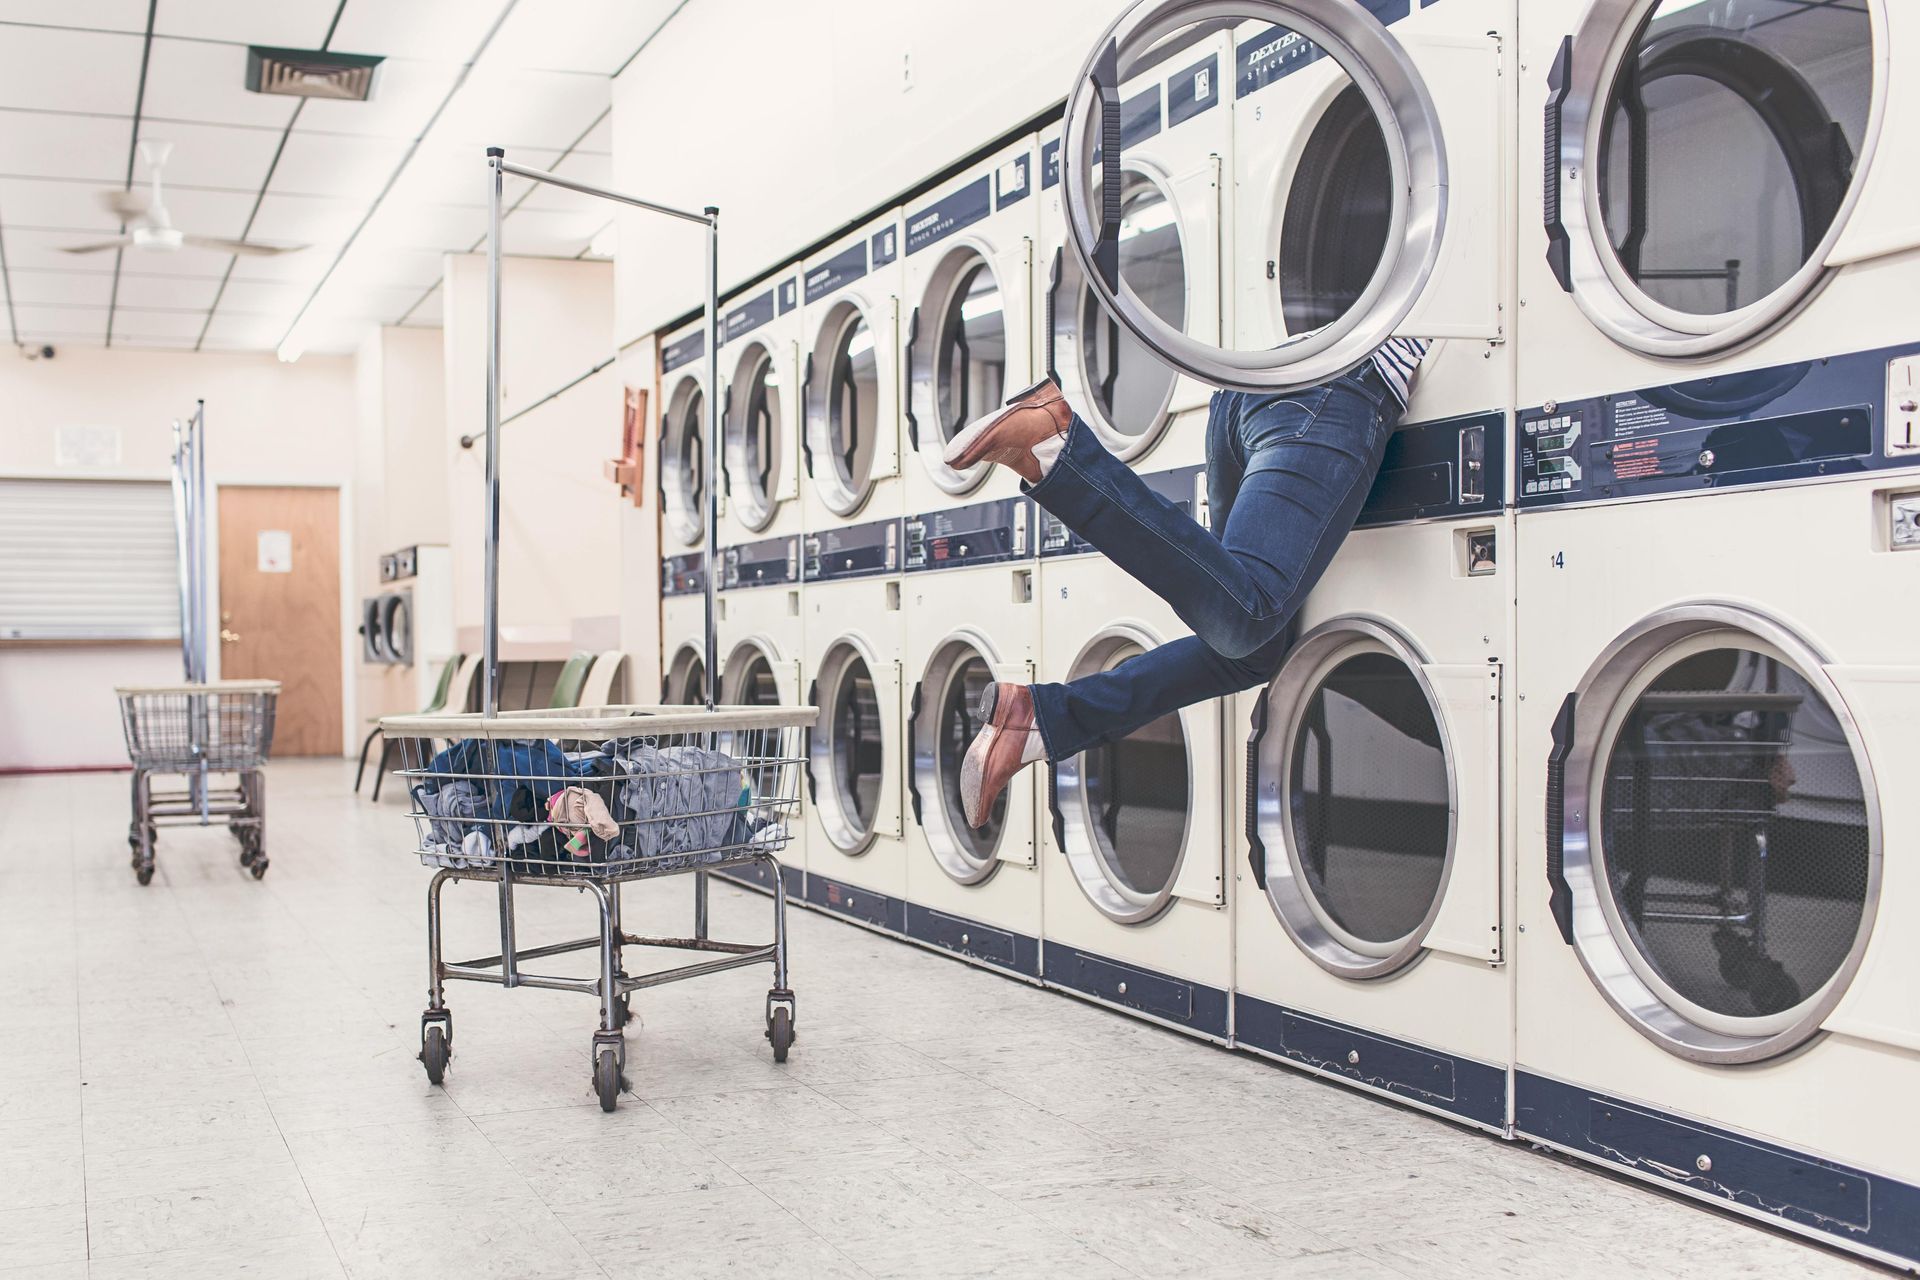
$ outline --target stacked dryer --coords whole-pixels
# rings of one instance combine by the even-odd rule
[[[661,347],[661,406],[656,474],[661,514],[662,560],[662,702],[669,704],[703,703],[706,697],[705,606],[706,435],[706,334],[702,320],[667,336]]]
[[[851,233],[802,265],[802,382],[805,533],[802,542],[802,668],[810,700],[821,712],[808,744],[806,900],[874,927],[903,931],[905,898],[901,582],[901,394],[900,361],[901,227],[897,210]]]
[[[1235,329],[1229,357],[1270,349],[1269,368],[1307,384],[1346,368],[1392,334],[1433,339],[1372,495],[1295,624],[1301,638],[1269,685],[1238,700],[1245,786],[1238,808],[1234,1037],[1243,1047],[1495,1132],[1506,1131],[1512,1027],[1510,957],[1502,895],[1511,848],[1503,824],[1502,720],[1511,676],[1512,540],[1503,484],[1512,368],[1503,320],[1512,257],[1509,197],[1511,115],[1499,92],[1500,68],[1517,19],[1513,0],[1462,0],[1414,14],[1406,3],[1369,5],[1381,24],[1344,1],[1274,5],[1274,18],[1236,31]],[[1421,168],[1429,186],[1395,180]]]
[[[1920,502],[1915,392],[1920,330],[1906,301],[1920,286],[1920,209],[1909,155],[1920,107],[1909,65],[1920,56],[1920,11],[1900,0],[1817,5],[1749,1],[1558,0],[1528,7],[1523,100],[1547,110],[1521,137],[1545,155],[1546,190],[1522,197],[1532,227],[1523,238],[1518,483],[1520,921],[1515,1129],[1528,1137],[1705,1201],[1911,1268],[1920,1258],[1920,1115],[1909,1102],[1920,1067],[1920,942],[1908,914],[1919,911],[1920,792],[1912,784],[1920,710],[1920,556],[1911,552]]]
[[[1122,739],[1052,765],[1046,800],[1053,841],[1044,849],[1043,976],[1047,983],[1213,1039],[1227,1039],[1231,951],[1223,846],[1225,792],[1223,703],[1211,702],[1170,715]],[[1128,290],[1167,325],[1211,346],[1220,342],[1224,184],[1232,166],[1232,119],[1223,90],[1233,54],[1225,32],[1173,45],[1171,55],[1129,74],[1120,86],[1118,272]],[[1047,363],[1067,396],[1107,445],[1148,475],[1149,482],[1204,519],[1205,384],[1172,373],[1101,307],[1066,237],[1061,196],[1065,175],[1058,129],[1042,135],[1042,234],[1047,283]],[[1043,513],[1039,534],[1040,672],[1044,681],[1066,681],[1117,665],[1187,631],[1164,603]]]
[[[935,188],[905,211],[907,429],[910,458],[904,470],[905,776],[911,820],[907,828],[906,932],[917,940],[1030,979],[1039,978],[1040,884],[1036,861],[1034,772],[1019,775],[980,832],[967,828],[960,800],[960,763],[981,725],[975,712],[981,692],[994,681],[1031,683],[1037,642],[1033,549],[1033,508],[1010,471],[984,466],[957,473],[942,461],[946,442],[971,420],[998,410],[1007,397],[1038,380],[1034,293],[1039,177],[1034,139],[1027,137]]]

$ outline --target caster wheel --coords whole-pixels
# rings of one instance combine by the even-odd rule
[[[1787,1010],[1800,1002],[1801,994],[1799,987],[1776,960],[1756,967],[1749,993],[1754,1009],[1762,1015],[1769,1015]]]
[[[602,1110],[610,1113],[616,1110],[621,1083],[621,1074],[618,1050],[611,1048],[601,1048],[595,1056],[594,1083]]]
[[[240,864],[244,867],[251,866],[257,858],[257,851],[243,843],[239,858]]]
[[[151,866],[136,867],[136,876],[138,883],[142,886],[147,886],[153,878],[154,870]]]
[[[445,1027],[436,1024],[427,1026],[423,1033],[422,1049],[419,1056],[431,1085],[441,1086],[450,1056],[450,1045]]]
[[[269,865],[269,860],[261,853],[248,865],[248,869],[255,880],[261,880],[266,873]]]
[[[766,1034],[772,1046],[774,1062],[781,1064],[787,1061],[790,1048],[795,1038],[791,1009],[784,1006],[775,1008],[769,1020]]]

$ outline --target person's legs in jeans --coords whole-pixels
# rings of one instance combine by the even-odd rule
[[[1215,528],[1212,532],[1144,484],[1075,417],[1065,448],[1042,480],[1028,489],[1034,499],[1172,607],[1195,634],[1139,655],[1113,669],[1070,682],[1032,686],[1034,719],[1049,758],[1058,760],[1123,735],[1176,709],[1256,685],[1270,677],[1285,654],[1292,617],[1354,523],[1376,474],[1400,408],[1370,364],[1326,386],[1289,398],[1267,398],[1224,393],[1216,398],[1209,422],[1209,500]]]

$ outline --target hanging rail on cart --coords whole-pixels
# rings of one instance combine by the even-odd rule
[[[814,709],[716,708],[709,680],[706,708],[615,707],[571,712],[501,713],[499,705],[500,379],[502,326],[501,205],[507,174],[705,227],[705,340],[709,387],[718,382],[718,209],[682,210],[511,163],[500,148],[489,148],[482,710],[478,715],[390,717],[381,723],[388,740],[401,742],[420,858],[438,869],[428,890],[429,998],[422,1020],[421,1060],[432,1083],[441,1084],[452,1053],[452,1023],[443,988],[450,979],[574,991],[597,996],[602,1010],[592,1052],[594,1087],[603,1108],[612,1111],[624,1082],[625,1026],[632,991],[758,963],[775,968],[765,1007],[765,1031],[776,1061],[784,1061],[794,1037],[796,1003],[788,982],[785,902],[778,860],[797,815],[801,738],[817,717]],[[765,944],[720,942],[709,937],[709,872],[757,861],[770,865],[775,889],[773,939]],[[441,952],[441,891],[447,882],[464,879],[493,882],[498,894],[499,950],[494,956],[449,964]],[[522,948],[516,940],[515,889],[530,885],[582,889],[596,898],[600,929],[588,938]],[[650,937],[627,933],[621,924],[619,886],[629,881],[681,874],[693,876],[694,917],[691,937]],[[706,521],[706,664],[716,663],[717,493],[709,486]],[[709,958],[652,973],[627,974],[622,953],[631,946],[691,950]],[[527,972],[524,963],[589,950],[598,951],[598,971],[590,978]],[[706,475],[719,474],[719,400],[706,399]]]

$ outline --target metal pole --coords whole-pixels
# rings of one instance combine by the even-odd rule
[[[192,593],[190,520],[185,470],[186,461],[183,423],[176,418],[173,423],[174,441],[172,485],[175,502],[175,521],[181,637],[181,652],[184,678],[189,684],[195,681],[193,656],[195,643]]]
[[[501,213],[504,149],[489,147],[487,274],[486,430],[483,655],[483,714],[490,719],[498,714],[499,654],[498,581],[499,567],[500,509],[499,450],[501,319]]]
[[[716,594],[721,564],[717,543],[721,443],[719,438],[720,424],[718,273],[718,208],[709,205],[704,210],[707,220],[705,289],[706,293],[705,336],[707,369],[705,411],[705,484],[706,488],[704,601],[705,605],[706,707],[711,712],[716,706],[719,673]]]
[[[205,401],[197,400],[192,424],[193,442],[192,454],[195,494],[193,503],[195,646],[195,682],[205,682],[208,677],[208,638],[207,605],[209,599],[206,580],[208,536],[207,527],[205,448]]]

